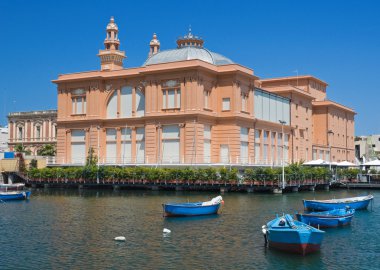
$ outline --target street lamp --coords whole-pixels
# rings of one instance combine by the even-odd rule
[[[331,144],[329,139],[329,135],[331,134],[335,134],[334,133],[332,130],[328,130],[327,133],[327,137],[329,152],[329,167],[330,173],[332,168],[331,165],[331,154],[332,156],[331,149]]]
[[[99,184],[99,163],[100,155],[99,157],[100,153],[100,139],[99,134],[100,130],[100,126],[98,124],[97,129],[97,140],[98,138],[97,143],[97,184]]]
[[[284,157],[285,159],[284,152],[285,152],[284,149],[284,141],[285,137],[284,136],[284,132],[283,128],[286,123],[286,121],[280,120],[278,121],[280,122],[282,129],[282,189],[286,188],[285,187],[285,181],[284,164]]]

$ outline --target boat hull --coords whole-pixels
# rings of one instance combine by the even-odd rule
[[[355,200],[355,198],[348,198],[345,202],[344,200],[346,199],[328,200],[303,200],[304,208],[311,211],[325,211],[337,209],[346,209],[344,208],[348,207],[351,209],[359,210],[366,209],[371,201],[373,200],[373,196],[368,196],[364,197],[357,197],[362,199]]]
[[[268,237],[268,243],[270,247],[289,252],[305,255],[309,253],[314,252],[319,250],[323,239],[324,233],[310,232],[286,231],[281,231],[269,230]]]
[[[301,222],[305,223],[314,227],[318,227],[325,228],[343,226],[350,224],[352,219],[354,215],[355,210],[349,210],[347,211],[343,209],[341,211],[337,210],[321,212],[313,213],[300,214],[296,214],[297,219]],[[334,214],[334,211],[338,212]]]
[[[201,203],[197,204],[190,203],[188,204],[163,204],[163,206],[164,216],[168,217],[183,216],[191,216],[210,215],[217,214],[221,204],[202,206]]]
[[[4,201],[11,200],[24,200],[29,199],[30,195],[31,195],[31,191],[21,191],[17,192],[11,191],[13,192],[1,192],[0,195],[0,200]]]
[[[307,243],[303,244],[297,244],[287,243],[268,241],[270,247],[276,249],[292,253],[296,253],[304,255],[316,252],[320,250],[321,244],[311,244]]]
[[[265,226],[263,226],[263,231],[264,235],[269,247],[277,249],[288,252],[297,253],[304,255],[313,252],[320,250],[324,235],[324,232],[318,229],[308,226],[308,225],[298,221],[294,221],[290,215],[286,215],[283,217],[279,217],[271,221]]]

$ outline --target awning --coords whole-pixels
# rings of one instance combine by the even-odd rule
[[[361,165],[365,166],[380,166],[380,160],[374,160],[372,161],[367,162]]]
[[[347,161],[344,161],[337,163],[337,166],[340,167],[355,167],[359,166],[355,164]]]
[[[329,163],[324,160],[320,159],[316,159],[318,160],[313,160],[303,163],[303,165],[314,166],[320,166],[329,165]]]

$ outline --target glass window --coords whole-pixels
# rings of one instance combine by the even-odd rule
[[[223,98],[222,105],[222,109],[223,111],[227,111],[230,110],[230,98]]]
[[[41,127],[40,126],[36,126],[36,136],[35,136],[38,140],[41,136]]]

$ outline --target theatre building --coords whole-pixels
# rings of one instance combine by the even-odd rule
[[[56,80],[58,95],[57,136],[57,162],[64,164],[84,163],[91,148],[102,164],[226,164],[249,165],[277,165],[302,160],[310,160],[315,152],[318,157],[328,158],[331,150],[337,159],[353,161],[354,111],[342,105],[326,100],[326,83],[311,76],[298,77],[298,84],[294,84],[295,78],[285,78],[261,80],[255,75],[252,69],[239,65],[228,58],[205,48],[203,40],[190,32],[177,40],[176,49],[160,51],[160,43],[155,33],[149,44],[149,56],[141,67],[123,69],[123,61],[126,57],[125,51],[121,51],[117,25],[112,17],[106,28],[105,48],[98,53],[101,63],[100,70],[60,75]]]

